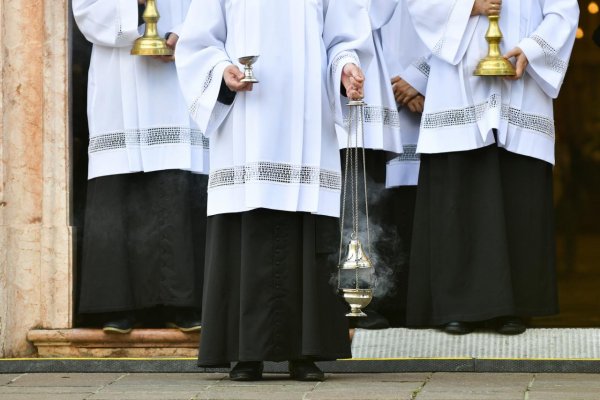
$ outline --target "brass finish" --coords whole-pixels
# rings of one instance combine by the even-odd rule
[[[260,56],[256,55],[254,56],[250,56],[240,57],[238,60],[240,64],[244,65],[244,73],[245,77],[240,81],[247,83],[259,83],[259,80],[254,77],[253,72],[253,65]]]
[[[368,257],[364,252],[360,240],[356,239],[352,239],[349,244],[347,254],[344,261],[339,267],[338,273],[339,285],[339,289],[342,293],[345,300],[350,306],[351,310],[346,316],[349,317],[364,317],[367,315],[361,310],[370,303],[373,297],[373,281],[374,268],[372,263]]]
[[[486,35],[486,39],[489,45],[488,55],[480,61],[474,73],[475,76],[515,76],[516,72],[514,67],[511,62],[503,57],[500,51],[500,43],[503,37],[502,33],[499,26],[499,16],[489,16],[489,27]]]
[[[166,43],[166,40],[158,35],[158,31],[157,24],[160,17],[156,4],[156,0],[147,0],[145,10],[143,14],[143,18],[145,22],[145,30],[144,35],[136,40],[131,51],[131,55],[152,56],[169,56],[174,54],[173,49],[169,48]]]

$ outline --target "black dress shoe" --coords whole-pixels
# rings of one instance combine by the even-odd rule
[[[442,330],[446,333],[456,335],[463,335],[471,333],[474,329],[474,325],[472,323],[461,321],[453,321],[443,325]]]
[[[325,377],[323,372],[311,361],[307,360],[293,360],[289,362],[289,368],[290,378],[299,381],[324,381]]]
[[[239,362],[233,367],[229,373],[230,379],[234,381],[257,381],[262,379],[263,367],[263,361],[246,361],[244,362]]]
[[[496,325],[495,330],[499,333],[505,335],[518,335],[523,333],[526,331],[527,327],[525,323],[521,318],[513,316],[499,317],[495,322]]]
[[[115,333],[126,334],[131,332],[133,328],[134,323],[134,319],[132,315],[128,313],[115,313],[114,319],[111,319],[103,325],[103,331],[107,333]]]
[[[183,332],[199,332],[201,329],[201,318],[200,313],[193,309],[179,308],[175,308],[170,316],[170,319],[166,322],[166,326],[170,328],[176,328]]]
[[[350,328],[368,329],[372,330],[381,329],[386,329],[390,327],[389,321],[383,316],[377,312],[372,310],[364,310],[364,313],[368,315],[365,317],[350,317]]]

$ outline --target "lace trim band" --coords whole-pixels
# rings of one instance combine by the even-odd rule
[[[565,74],[568,67],[568,62],[565,61],[558,57],[558,51],[542,38],[538,35],[534,35],[530,37],[541,47],[545,57],[545,62],[548,67],[554,71],[563,74]]]
[[[396,127],[400,127],[399,113],[397,110],[384,107],[380,106],[370,106],[366,105],[368,106],[364,106],[363,119],[364,123],[371,124],[381,124],[385,126]],[[346,115],[344,118],[344,126],[349,129],[350,123],[350,115]]]
[[[293,165],[284,163],[266,162],[255,162],[243,166],[239,166],[217,170],[210,173],[208,185],[209,189],[226,186],[239,185],[252,182],[265,182],[291,184],[318,185],[324,189],[341,190],[341,174],[337,172],[325,170],[316,167]]]
[[[175,127],[169,127],[165,128],[155,128],[140,130],[127,130],[123,132],[113,132],[91,137],[89,142],[88,153],[92,153],[122,149],[130,147],[146,147],[159,145],[182,144],[188,144],[192,146],[201,146],[205,149],[209,149],[209,140],[199,130],[187,128]]]
[[[433,113],[424,114],[422,120],[422,129],[433,129],[472,124],[476,123],[481,120],[487,111],[501,107],[501,119],[506,120],[511,125],[537,132],[548,136],[554,139],[555,135],[554,120],[544,116],[524,112],[520,110],[505,104],[501,105],[499,100],[500,96],[496,94],[489,97],[487,102],[461,109],[456,109]]]

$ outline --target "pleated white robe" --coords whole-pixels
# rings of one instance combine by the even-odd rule
[[[488,27],[488,19],[482,16],[470,16],[473,0],[408,0],[408,6],[416,30],[433,55],[430,62],[430,72],[418,146],[418,153],[454,152],[480,148],[494,143],[493,129],[498,131],[498,145],[512,152],[554,163],[555,134],[552,101],[558,94],[566,72],[578,25],[579,7],[576,0],[503,0],[500,24],[504,37],[501,48],[504,53],[518,45],[530,61],[525,74],[519,81],[510,81],[502,78],[478,77],[472,75],[480,59],[487,55],[488,45],[484,38]]]
[[[400,134],[399,117],[390,82],[388,69],[382,44],[382,27],[388,23],[394,13],[398,0],[379,0],[375,2],[365,1],[368,5],[369,14],[372,33],[372,39],[369,44],[371,48],[371,53],[375,55],[374,59],[364,71],[365,76],[364,111],[363,117],[364,125],[364,144],[361,137],[357,138],[359,146],[369,149],[380,150],[396,153],[402,153],[403,149]],[[348,131],[350,123],[348,106],[343,102],[337,112],[345,114],[346,118],[336,118],[344,120],[344,125],[336,125],[340,148],[346,148],[348,144]],[[352,135],[350,146],[355,145]]]
[[[340,107],[340,79],[343,66],[350,63],[370,62],[368,43],[370,36],[367,8],[360,0],[319,0],[297,1],[265,0],[209,0],[192,2],[176,53],[176,62],[183,91],[192,116],[211,141],[208,215],[242,212],[260,208],[294,212],[298,211],[330,216],[339,216],[341,179],[339,154],[334,123],[333,107]],[[224,69],[244,55],[261,55],[254,67],[254,74],[260,81],[251,92],[239,92],[230,107],[217,101]]]
[[[73,0],[73,11],[78,28],[93,45],[89,74],[88,97],[88,118],[90,135],[89,152],[89,178],[118,174],[174,169],[187,170],[198,173],[208,173],[208,140],[189,116],[183,96],[180,90],[174,63],[167,63],[148,57],[129,55],[134,42],[143,32],[143,26],[138,27],[138,11],[137,2],[132,0]],[[158,3],[161,16],[158,25],[159,33],[162,37],[169,32],[178,33],[189,8],[190,0],[173,0]]]
[[[407,8],[407,0],[400,0],[397,5],[393,17],[381,30],[384,56],[391,78],[399,76],[425,96],[429,72],[429,59],[431,54],[416,32]],[[418,183],[418,178],[420,162],[419,156],[416,152],[421,120],[421,114],[411,112],[407,107],[399,106],[398,111],[401,136],[403,148],[403,153],[387,162],[386,181],[386,187],[413,186]]]

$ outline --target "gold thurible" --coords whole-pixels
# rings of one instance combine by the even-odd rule
[[[169,56],[174,54],[173,50],[167,46],[165,39],[159,36],[157,24],[160,17],[156,4],[156,0],[147,0],[145,10],[143,14],[143,19],[145,22],[145,30],[144,35],[136,40],[131,51],[131,55],[154,56]]]
[[[474,73],[475,76],[515,76],[516,72],[514,67],[511,62],[503,57],[500,50],[500,43],[503,37],[502,33],[499,26],[499,15],[488,16],[489,22],[489,27],[486,34],[486,39],[489,45],[488,55],[480,61]]]

